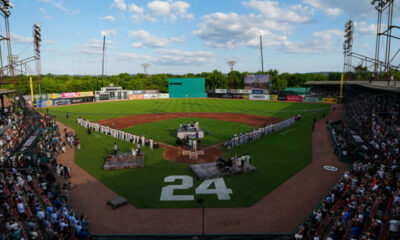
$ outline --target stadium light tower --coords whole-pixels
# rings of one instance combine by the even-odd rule
[[[231,87],[233,90],[234,85],[233,80],[233,68],[236,64],[236,61],[230,60],[232,61],[228,61],[227,63],[230,67],[230,77]]]
[[[346,77],[346,74],[352,70],[352,52],[353,42],[354,28],[354,24],[352,20],[347,20],[345,26],[345,32],[344,37],[345,39],[343,44],[344,62],[344,66],[343,73]]]
[[[263,36],[263,31],[260,31],[260,45],[261,61],[261,72],[263,75],[264,71],[264,65],[263,50],[263,41],[262,34]]]
[[[146,75],[149,73],[147,71],[150,66],[150,64],[146,63],[145,63],[141,64],[141,65],[143,69],[144,74]]]
[[[10,9],[14,7],[10,0],[0,0],[0,15],[4,18],[5,24],[5,32],[0,33],[0,41],[6,41],[7,54],[8,66],[6,67],[3,66],[3,60],[1,55],[0,58],[1,71],[0,73],[2,76],[7,75],[11,77],[13,83],[18,91],[18,87],[15,82],[14,73],[14,66],[12,58],[11,44],[10,37],[9,18],[11,14]],[[0,49],[0,53],[2,52]]]
[[[41,60],[40,49],[42,40],[41,33],[41,24],[39,23],[35,23],[33,26],[33,40],[34,44],[35,60],[36,69],[37,79],[38,88],[39,92],[39,97],[41,101],[41,90],[40,86],[41,68]]]

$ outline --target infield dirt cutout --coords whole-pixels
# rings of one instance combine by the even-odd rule
[[[99,124],[112,127],[116,129],[124,129],[136,125],[177,118],[190,117],[196,117],[235,122],[245,124],[256,127],[262,127],[282,121],[282,119],[265,116],[234,113],[210,113],[197,112],[193,113],[169,113],[149,114],[145,114],[120,117],[98,121]],[[193,160],[190,160],[188,156],[182,156],[181,151],[186,149],[182,147],[177,147],[162,143],[159,146],[165,149],[163,157],[168,160],[181,163],[193,164]],[[199,146],[198,149],[204,151],[204,155],[199,157],[196,163],[212,162],[223,156],[221,149],[223,146],[223,142],[212,146]]]

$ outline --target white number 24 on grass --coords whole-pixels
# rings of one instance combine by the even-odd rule
[[[164,182],[169,183],[173,183],[177,180],[181,180],[182,182],[181,184],[173,185],[169,185],[162,188],[161,194],[160,201],[190,201],[194,200],[194,195],[174,195],[174,190],[182,190],[189,189],[193,187],[193,178],[190,176],[181,175],[179,176],[169,176],[164,179]],[[223,178],[219,178],[213,179],[203,181],[196,189],[195,191],[197,195],[204,194],[216,194],[219,201],[220,200],[230,200],[230,194],[232,194],[232,190],[227,188]],[[215,188],[211,189],[209,188],[214,182]]]

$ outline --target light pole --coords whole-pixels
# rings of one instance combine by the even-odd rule
[[[201,205],[202,209],[202,239],[205,239],[205,213],[204,198],[198,197],[197,200],[197,202]]]

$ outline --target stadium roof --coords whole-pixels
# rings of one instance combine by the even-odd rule
[[[8,94],[15,93],[15,90],[1,89],[0,90],[0,95],[4,95]]]
[[[293,87],[288,87],[287,89],[286,87],[284,91],[297,93],[300,94],[305,94],[311,89],[307,88]]]
[[[372,81],[370,84],[369,81],[345,81],[345,83],[344,84],[360,86],[368,88],[381,90],[392,91],[400,91],[400,82],[395,83],[397,82],[391,81],[388,86],[387,81]],[[338,86],[340,85],[340,81],[309,81],[304,84],[307,86],[333,86],[337,85]]]

